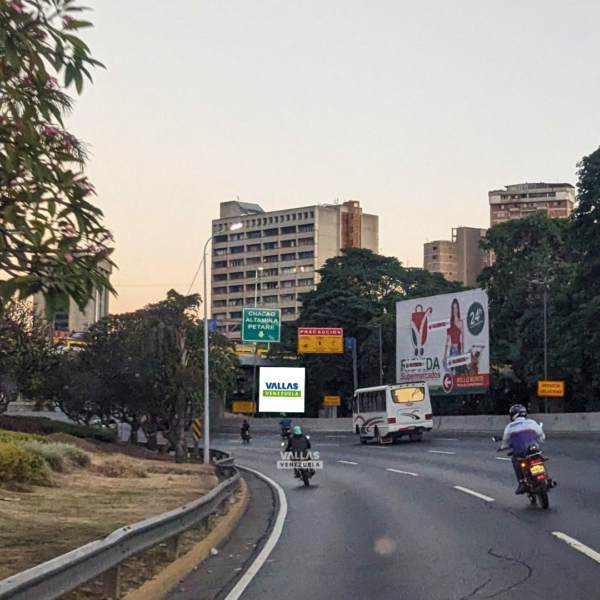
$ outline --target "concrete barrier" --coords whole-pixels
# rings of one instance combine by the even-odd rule
[[[477,415],[473,416],[446,416],[434,417],[434,430],[465,432],[488,432],[496,434],[500,434],[509,422],[508,415]],[[565,433],[572,432],[600,432],[600,413],[566,413],[552,414],[532,414],[530,418],[543,423],[544,431]],[[305,418],[292,418],[292,425],[300,425],[308,434],[312,431],[337,432],[353,432],[352,418],[327,419]],[[252,430],[259,432],[268,431],[279,432],[279,418],[272,418],[264,419],[247,417]],[[234,416],[214,422],[214,431],[225,432],[238,432],[242,421],[242,417]]]

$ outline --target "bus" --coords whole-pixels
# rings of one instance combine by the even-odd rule
[[[393,443],[406,435],[412,441],[421,441],[424,432],[433,429],[432,410],[431,401],[427,382],[412,382],[403,384],[393,384],[356,390],[353,399],[353,427],[355,434],[359,435],[361,443],[365,444],[370,440],[376,440],[378,444]]]

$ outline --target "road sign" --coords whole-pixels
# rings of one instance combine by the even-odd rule
[[[243,308],[242,342],[280,342],[281,330],[281,313],[280,309],[271,309]]]
[[[192,432],[193,438],[196,442],[200,439],[201,435],[201,423],[200,419],[194,419],[192,423]]]
[[[343,328],[298,328],[298,353],[343,353],[344,349],[343,332]]]
[[[232,413],[241,413],[250,414],[256,412],[256,403],[249,401],[237,401],[232,403]]]
[[[211,332],[218,332],[217,319],[208,319],[207,321],[208,331]]]
[[[344,349],[347,350],[352,351],[356,349],[356,338],[352,337],[348,337],[344,338]]]
[[[339,396],[325,396],[324,399],[324,406],[340,406],[341,404],[341,397]]]
[[[565,388],[564,381],[538,381],[538,397],[564,397]]]

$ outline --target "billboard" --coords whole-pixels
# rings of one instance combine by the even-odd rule
[[[259,412],[303,413],[305,409],[305,369],[292,367],[261,367],[259,381]]]
[[[489,326],[487,293],[480,289],[397,302],[397,383],[426,380],[429,384],[431,394],[483,393],[489,385]]]

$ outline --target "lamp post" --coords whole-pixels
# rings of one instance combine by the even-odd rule
[[[203,250],[204,272],[204,416],[203,439],[204,446],[203,451],[203,459],[205,464],[209,464],[210,460],[210,439],[209,426],[210,422],[209,405],[210,382],[209,363],[209,347],[208,324],[208,304],[207,281],[207,266],[206,253],[208,245],[213,239],[214,235],[210,235],[212,236],[207,240]],[[234,231],[244,226],[241,222],[230,225],[227,231]]]
[[[257,359],[257,344],[255,341],[254,348],[254,355],[253,376],[252,397],[252,401],[256,403],[256,381]],[[258,290],[259,274],[263,271],[263,267],[258,267],[255,272],[255,298],[254,307],[257,308],[257,301],[258,297],[257,294]]]
[[[535,279],[526,281],[530,284],[543,286],[543,326],[544,348],[544,379],[548,381],[548,346],[547,323],[547,317],[548,309],[547,311],[548,299],[548,287],[551,280],[543,280]],[[548,401],[548,397],[544,396],[545,404],[545,413],[549,413]]]

